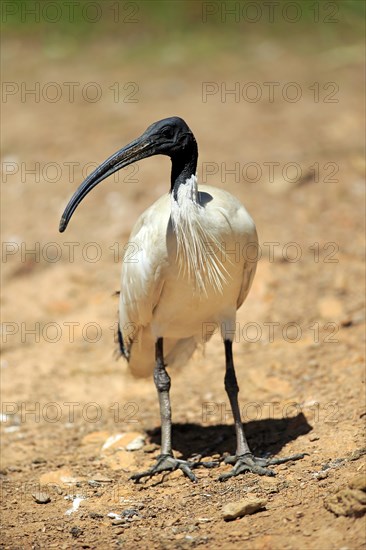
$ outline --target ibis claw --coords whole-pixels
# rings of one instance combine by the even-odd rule
[[[267,467],[270,466],[275,465],[304,458],[308,453],[299,453],[287,457],[267,459],[263,458],[254,457],[250,452],[241,456],[230,456],[226,458],[224,462],[228,464],[235,464],[232,470],[219,476],[218,481],[225,481],[230,478],[247,472],[251,472],[259,475],[272,477],[276,475],[275,471]]]
[[[219,466],[219,462],[210,461],[204,462],[199,461],[195,462],[190,462],[183,460],[174,458],[172,455],[160,455],[155,465],[146,471],[135,474],[129,478],[137,483],[143,478],[146,477],[150,478],[157,474],[167,471],[173,471],[180,469],[194,484],[198,481],[192,470],[193,469],[202,466],[208,468]]]

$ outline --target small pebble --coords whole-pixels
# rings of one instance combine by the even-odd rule
[[[89,480],[88,483],[91,487],[100,487],[101,485],[101,483],[97,481],[93,480]]]
[[[90,512],[89,515],[90,518],[95,519],[103,519],[104,515],[96,512]]]
[[[212,518],[208,518],[202,517],[197,519],[196,524],[204,523],[208,523],[212,521],[214,519]]]
[[[113,481],[113,479],[107,477],[102,475],[103,474],[96,474],[93,478],[89,480],[89,482],[106,483],[112,483]]]
[[[228,521],[250,514],[252,514],[265,507],[267,503],[267,499],[261,498],[252,497],[250,498],[246,498],[236,502],[232,502],[225,505],[222,510],[223,515],[224,519]]]
[[[138,516],[139,514],[138,510],[133,508],[129,508],[131,509],[125,509],[122,513],[121,515],[124,517],[132,518],[134,516]]]
[[[132,441],[128,444],[126,446],[126,450],[131,451],[140,450],[144,445],[145,438],[143,435],[139,435],[141,436],[138,436]]]
[[[111,512],[107,514],[108,517],[112,519],[116,519],[119,520],[123,518],[118,514],[113,512]]]
[[[115,534],[118,535],[119,535],[123,534],[124,530],[125,529],[130,527],[130,525],[128,523],[122,526],[119,527],[123,527],[123,529],[119,528],[121,529],[116,530]]]
[[[50,496],[46,493],[42,492],[36,492],[38,493],[33,493],[32,496],[37,504],[46,504],[50,502],[51,500]]]
[[[314,478],[318,480],[322,480],[327,478],[328,476],[328,471],[319,471],[321,472],[317,472],[314,474]]]
[[[77,526],[75,526],[70,529],[70,531],[71,535],[76,538],[83,534],[83,529]]]
[[[47,460],[42,457],[38,457],[33,460],[32,459],[32,464],[43,464],[47,463]]]
[[[145,445],[144,449],[143,449],[145,453],[152,453],[158,450],[159,448],[160,447],[156,444],[152,443],[152,444]]]
[[[115,519],[112,521],[112,525],[115,526],[119,526],[127,524],[127,520],[124,518],[120,518],[122,519]]]

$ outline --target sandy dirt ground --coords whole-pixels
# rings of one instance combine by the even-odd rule
[[[3,145],[2,204],[2,425],[2,548],[146,548],[289,549],[354,550],[365,546],[365,496],[359,476],[364,472],[364,362],[365,322],[363,304],[364,197],[362,48],[358,43],[324,47],[319,51],[268,41],[248,41],[243,51],[206,53],[203,48],[200,62],[178,45],[134,59],[106,39],[69,52],[41,41],[11,37],[6,43],[3,80],[20,84],[3,105],[6,140]],[[119,280],[121,258],[132,225],[142,211],[169,188],[169,160],[157,156],[121,172],[118,180],[104,181],[80,206],[66,233],[58,234],[58,224],[63,208],[92,163],[98,163],[139,134],[153,121],[172,115],[181,115],[194,130],[199,146],[198,180],[227,189],[241,199],[256,221],[262,252],[251,294],[238,313],[239,333],[234,348],[242,414],[250,444],[255,454],[282,456],[302,452],[309,453],[303,460],[275,467],[277,476],[268,478],[247,474],[220,484],[216,478],[230,467],[222,462],[213,470],[197,469],[198,484],[193,484],[178,471],[135,485],[128,477],[150,466],[159,453],[160,427],[158,404],[152,379],[134,380],[123,360],[114,358]],[[221,459],[235,450],[235,436],[224,386],[224,349],[217,334],[202,353],[198,353],[181,371],[172,372],[173,446],[177,456]],[[266,499],[262,510],[233,521],[223,520],[223,505],[254,496]],[[92,81],[103,91],[99,101],[85,100],[80,89]],[[21,93],[21,83],[41,83],[39,101]],[[257,82],[264,96],[255,102],[248,100],[246,83]],[[63,88],[58,102],[48,100],[56,89],[43,87],[53,81]],[[66,92],[65,82],[79,82],[73,102]],[[278,82],[272,102],[264,82]],[[224,94],[238,81],[241,98]],[[203,83],[214,83],[209,96],[202,96]],[[296,102],[288,100],[300,86],[301,98]],[[296,84],[283,99],[282,90],[291,82]]]

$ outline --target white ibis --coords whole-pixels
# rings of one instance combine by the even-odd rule
[[[185,122],[179,117],[170,117],[154,123],[138,138],[107,159],[82,183],[67,205],[60,223],[60,233],[65,230],[74,211],[85,196],[100,182],[118,170],[144,158],[159,154],[170,156],[172,164],[170,192],[159,199],[141,215],[131,233],[130,240],[138,251],[133,262],[123,262],[119,310],[119,344],[122,355],[127,359],[132,373],[139,377],[153,374],[159,400],[162,430],[161,454],[153,468],[131,477],[136,481],[166,470],[180,469],[193,481],[197,481],[192,469],[200,465],[210,467],[215,464],[206,462],[190,462],[173,458],[171,438],[171,410],[169,394],[171,380],[165,367],[187,361],[199,343],[210,338],[214,327],[220,326],[225,349],[226,366],[225,385],[234,417],[237,442],[236,455],[225,460],[234,465],[233,469],[218,479],[222,480],[249,471],[262,475],[275,475],[269,465],[302,458],[304,454],[278,459],[266,459],[253,456],[246,441],[238,403],[238,386],[233,363],[232,344],[235,331],[236,311],[243,303],[250,289],[256,268],[256,261],[241,253],[239,258],[232,254],[238,245],[242,253],[251,244],[257,246],[256,228],[253,221],[241,203],[226,191],[210,186],[197,186],[196,171],[198,152],[195,137]]]

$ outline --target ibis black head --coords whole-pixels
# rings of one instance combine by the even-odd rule
[[[154,123],[139,137],[108,158],[86,178],[71,198],[62,216],[59,227],[60,233],[65,230],[76,208],[87,194],[99,183],[117,171],[135,162],[154,155],[162,154],[170,157],[172,162],[171,185],[171,191],[176,195],[179,185],[195,174],[198,155],[197,144],[193,134],[183,119],[176,117],[170,117]]]

